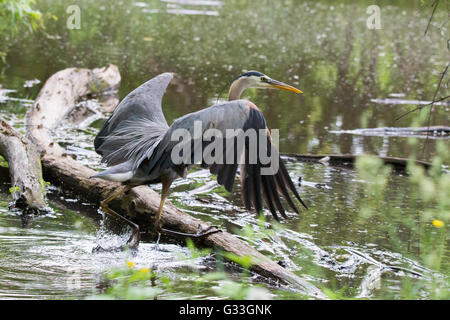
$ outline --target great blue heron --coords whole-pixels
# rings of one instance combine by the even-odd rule
[[[127,95],[116,108],[95,139],[94,144],[96,152],[102,156],[102,160],[110,168],[92,177],[123,183],[123,187],[100,203],[102,210],[124,221],[132,227],[134,231],[127,243],[131,248],[139,244],[139,228],[135,223],[118,214],[107,206],[112,200],[138,185],[162,183],[161,199],[158,212],[156,216],[155,229],[158,234],[158,243],[161,232],[178,234],[195,237],[202,237],[218,231],[209,229],[190,235],[161,228],[161,217],[165,200],[172,182],[179,177],[185,177],[190,164],[174,164],[170,155],[177,142],[171,140],[175,130],[183,129],[192,134],[195,122],[200,121],[204,130],[212,127],[224,133],[227,129],[258,130],[267,130],[264,116],[252,102],[240,99],[242,92],[248,88],[273,88],[287,90],[298,93],[303,93],[298,89],[273,79],[262,73],[255,71],[251,71],[242,74],[233,81],[229,90],[228,98],[229,102],[218,104],[184,116],[175,120],[169,127],[162,111],[162,97],[174,74],[169,73],[161,74],[143,84]],[[299,213],[289,194],[289,190],[306,207],[298,194],[281,158],[277,155],[280,170],[268,175],[261,175],[261,169],[265,166],[261,163],[258,152],[256,163],[241,162],[240,171],[243,203],[248,210],[255,209],[258,214],[263,209],[262,198],[276,220],[279,219],[277,212],[286,217],[285,211],[280,201],[280,193],[294,211]],[[238,166],[236,155],[232,163],[214,163],[209,165],[202,162],[202,166],[210,168],[211,173],[216,174],[218,183],[225,186],[227,191],[232,191]],[[249,143],[246,142],[241,153],[249,158]],[[199,146],[204,150],[209,144],[204,142]],[[266,142],[270,145],[270,134]],[[260,144],[257,140],[257,150]]]

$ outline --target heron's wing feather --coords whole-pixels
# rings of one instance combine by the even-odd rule
[[[266,132],[266,122],[261,112],[252,104],[244,100],[236,100],[204,109],[184,116],[174,121],[150,157],[141,163],[140,168],[150,176],[155,176],[167,170],[172,169],[179,173],[188,164],[201,163],[202,167],[209,167],[211,173],[217,175],[217,182],[231,192],[233,188],[236,174],[239,166],[241,178],[242,198],[247,209],[254,209],[259,213],[263,207],[263,199],[275,219],[279,219],[278,211],[283,217],[287,217],[280,197],[285,199],[289,206],[298,213],[297,209],[289,193],[293,193],[297,199],[303,203],[276,149],[271,147],[271,141]],[[195,137],[200,138],[205,135],[208,129],[215,129],[222,134],[222,148],[223,161],[207,161],[207,155],[216,139],[209,141],[201,140],[197,143]],[[227,130],[240,130],[247,132],[250,128],[255,131],[255,140],[243,139],[243,144],[237,143],[237,137],[227,138]],[[263,170],[272,166],[273,162],[263,162],[259,155],[266,154],[270,147],[279,163],[279,169],[271,173],[262,173]],[[233,148],[227,148],[227,142],[234,138]],[[261,137],[257,134],[259,130],[264,133]],[[220,150],[220,143],[216,150]]]
[[[147,153],[155,148],[160,139],[168,129],[168,126],[162,110],[162,99],[166,89],[173,77],[172,73],[165,73],[155,77],[141,85],[126,96],[116,108],[99,133],[94,140],[95,151],[104,157],[102,161],[107,163],[109,166],[132,160],[134,165],[138,164]]]

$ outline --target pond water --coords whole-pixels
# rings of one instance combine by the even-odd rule
[[[21,34],[10,40],[5,65],[0,65],[0,111],[3,118],[20,130],[24,130],[23,118],[47,78],[55,72],[66,67],[98,67],[113,63],[119,67],[122,79],[119,91],[120,98],[153,76],[168,71],[178,73],[163,99],[163,110],[169,123],[181,115],[206,107],[227,96],[218,94],[229,81],[245,70],[259,70],[278,80],[294,85],[305,93],[300,96],[286,92],[248,90],[244,96],[256,103],[263,112],[270,128],[280,128],[280,149],[282,153],[341,154],[372,154],[407,158],[414,151],[421,160],[431,160],[439,141],[448,149],[450,144],[446,138],[427,139],[392,136],[367,136],[347,131],[368,128],[426,126],[428,122],[428,108],[395,121],[397,117],[433,97],[443,65],[449,58],[441,36],[433,29],[424,37],[429,12],[413,1],[399,1],[395,6],[386,1],[378,1],[382,11],[382,30],[369,30],[366,25],[368,2],[311,1],[225,1],[158,0],[148,1],[100,1],[78,1],[81,11],[81,29],[68,29],[66,25],[68,1],[38,1],[39,10],[57,15],[58,21],[48,21],[45,32]],[[169,199],[188,213],[238,234],[273,260],[283,262],[296,273],[321,288],[327,288],[344,298],[433,298],[437,290],[448,291],[448,278],[436,271],[425,267],[424,249],[434,237],[441,237],[440,230],[422,225],[419,214],[427,209],[418,199],[417,190],[412,190],[404,173],[392,172],[385,193],[372,216],[362,219],[359,214],[367,196],[364,192],[368,182],[360,180],[352,168],[303,163],[287,159],[289,170],[294,181],[302,180],[297,189],[311,208],[267,231],[268,224],[258,225],[255,215],[244,210],[238,193],[228,194],[206,170],[192,170],[186,180],[176,181]],[[102,275],[113,267],[123,266],[128,258],[143,268],[155,265],[171,278],[178,279],[176,298],[226,298],[226,294],[208,285],[192,288],[198,274],[208,270],[208,258],[192,258],[190,251],[181,245],[163,244],[168,253],[153,252],[153,239],[144,239],[136,256],[126,252],[92,254],[91,250],[98,241],[101,217],[94,206],[72,198],[51,186],[48,191],[54,213],[25,223],[17,212],[8,210],[8,188],[5,181],[0,206],[0,298],[83,298],[103,292]],[[80,162],[99,169],[99,156],[93,152],[93,138],[104,122],[106,116],[85,125],[82,129],[60,128],[57,133],[58,141],[76,155]],[[450,106],[443,104],[434,108],[430,124],[448,126]],[[291,291],[265,287],[276,298],[297,298]],[[449,270],[449,251],[443,253],[443,270]],[[248,224],[254,226],[252,238],[241,233]],[[88,100],[94,107],[97,100]]]

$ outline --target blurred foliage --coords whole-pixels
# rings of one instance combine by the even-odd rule
[[[408,165],[408,170],[410,174],[410,180],[413,187],[413,192],[419,196],[419,200],[424,202],[427,208],[420,215],[420,224],[419,228],[424,241],[422,256],[426,265],[434,270],[442,270],[449,277],[450,275],[449,242],[448,228],[450,223],[450,174],[448,170],[444,169],[442,164],[450,158],[447,148],[444,143],[438,143],[438,156],[433,158],[432,166],[427,172],[420,166],[415,165],[412,158]]]
[[[1,18],[2,17],[0,26],[2,27],[2,31],[8,28],[11,33],[17,32],[20,26],[20,25],[24,25],[31,31],[36,30],[39,28],[44,28],[43,20],[42,19],[42,15],[39,11],[32,8],[32,5],[35,5],[36,1],[34,0],[0,0],[1,14]]]
[[[129,300],[152,299],[162,292],[162,289],[155,287],[154,283],[155,275],[149,268],[142,268],[138,269],[134,268],[133,263],[129,262],[122,268],[117,268],[109,271],[106,276],[107,280],[113,284],[108,288],[104,294],[88,297],[88,299],[125,299]]]
[[[44,20],[50,17],[56,20],[56,17],[50,14],[43,14],[38,10],[36,8],[36,0],[0,0],[0,60],[4,65],[6,62],[6,57],[9,45],[11,44],[13,39],[20,31],[24,31],[25,34],[39,30],[45,30]]]
[[[450,262],[449,251],[450,239],[448,234],[450,219],[450,173],[442,165],[444,161],[448,161],[450,156],[444,142],[438,142],[438,154],[433,158],[432,167],[427,170],[421,165],[416,164],[414,154],[410,157],[407,168],[408,172],[409,186],[408,190],[404,190],[408,205],[415,215],[404,215],[398,214],[398,208],[392,207],[386,199],[389,195],[385,192],[391,170],[389,166],[383,165],[381,160],[373,156],[363,156],[358,159],[356,166],[359,178],[365,181],[364,195],[361,199],[360,223],[388,220],[388,224],[378,224],[380,229],[384,229],[389,240],[394,247],[396,252],[406,256],[410,255],[410,244],[405,246],[402,233],[408,232],[410,238],[417,239],[418,251],[422,264],[432,272],[423,274],[418,280],[414,280],[410,277],[405,277],[401,282],[402,288],[400,292],[402,299],[421,299],[426,291],[431,299],[449,299]],[[383,296],[389,299],[394,298],[387,290]],[[384,215],[381,219],[375,215]]]

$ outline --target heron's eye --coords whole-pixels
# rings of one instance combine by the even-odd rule
[[[262,77],[260,78],[262,82],[267,82],[267,78],[266,77]]]

